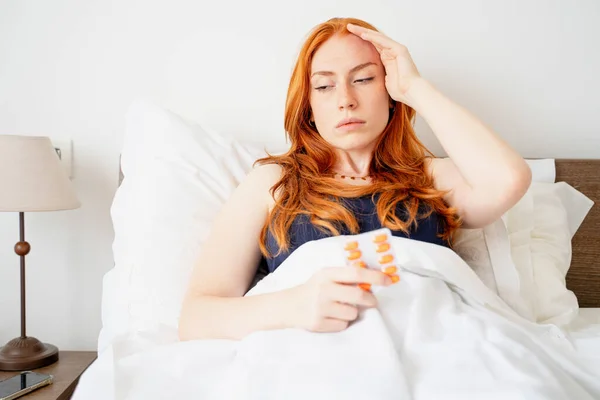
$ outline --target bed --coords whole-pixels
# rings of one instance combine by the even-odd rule
[[[590,198],[596,205],[589,212],[572,241],[573,250],[571,266],[567,275],[567,287],[575,293],[578,299],[580,307],[590,309],[585,311],[584,315],[594,318],[597,313],[597,320],[600,320],[600,262],[600,218],[600,189],[600,160],[590,159],[556,159],[556,182],[566,182]],[[265,276],[266,270],[259,270],[254,282]],[[119,186],[124,178],[121,168],[119,168]]]
[[[103,327],[99,337],[97,361],[83,374],[73,399],[231,398],[238,399],[301,398],[396,398],[403,389],[418,398],[513,398],[542,399],[561,398],[594,399],[600,394],[600,251],[600,160],[552,160],[552,182],[565,182],[596,204],[585,215],[572,239],[572,253],[565,286],[576,295],[576,311],[542,323],[531,322],[510,307],[520,304],[501,301],[469,268],[464,268],[464,259],[444,248],[399,238],[394,244],[408,260],[443,260],[445,271],[409,270],[405,272],[406,291],[415,291],[408,298],[398,290],[381,296],[385,300],[379,311],[366,311],[359,324],[339,335],[312,335],[294,330],[255,333],[236,344],[225,341],[178,342],[176,327],[178,312],[190,271],[181,265],[191,266],[215,212],[265,149],[260,146],[247,145],[189,123],[155,105],[137,104],[129,111],[119,186],[111,212],[115,229],[115,266],[105,277],[102,303]],[[331,238],[298,248],[275,273],[257,283],[247,295],[265,293],[306,280],[310,269],[334,260]],[[497,386],[498,371],[481,376],[494,362],[512,367],[520,384]],[[487,353],[491,358],[471,370],[443,363],[458,359],[470,351]],[[406,302],[413,309],[398,320],[392,305]],[[490,348],[495,336],[510,329],[513,342],[503,339]],[[546,377],[528,388],[518,386],[535,378],[533,370]],[[430,321],[455,321],[437,326],[446,335],[436,336]],[[478,378],[461,388],[459,373]],[[419,364],[434,360],[439,369],[429,367],[417,374]],[[417,357],[400,362],[389,355],[400,353]],[[536,348],[528,358],[520,347],[525,343]],[[442,291],[448,292],[437,304],[430,299]],[[416,354],[406,345],[420,341]],[[414,317],[420,313],[432,312],[427,319]],[[547,364],[535,362],[549,357],[555,361]],[[372,351],[364,352],[365,337]],[[456,340],[453,346],[444,345],[445,340]],[[480,343],[481,348],[473,349],[471,343]],[[404,330],[398,342],[394,335]],[[589,203],[572,203],[575,208]]]

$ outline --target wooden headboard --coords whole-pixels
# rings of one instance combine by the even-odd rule
[[[556,182],[564,181],[591,199],[595,203],[574,237],[572,242],[573,252],[571,266],[567,276],[567,287],[575,293],[578,299],[580,307],[600,307],[600,160],[566,159],[556,159]]]

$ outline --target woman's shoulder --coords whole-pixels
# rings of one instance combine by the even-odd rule
[[[272,163],[255,166],[249,173],[247,179],[252,181],[257,184],[274,186],[273,185],[281,179],[283,168],[278,164]]]
[[[264,194],[269,210],[271,210],[275,202],[275,201],[271,192],[272,187],[282,178],[283,169],[279,164],[273,163],[257,165],[249,172],[243,185],[251,185],[257,193]]]
[[[434,176],[434,173],[435,169],[439,167],[442,162],[443,164],[443,159],[439,158],[426,156],[424,159],[425,172],[430,176]]]

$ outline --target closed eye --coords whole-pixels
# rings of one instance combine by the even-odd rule
[[[366,83],[371,81],[375,78],[374,77],[370,77],[368,78],[360,79],[353,81],[356,83]],[[327,85],[325,86],[323,86],[315,87],[315,90],[320,91],[324,91],[332,87],[333,86]]]

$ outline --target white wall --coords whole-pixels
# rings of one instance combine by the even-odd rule
[[[26,215],[28,241],[33,245],[28,261],[28,333],[63,349],[94,349],[100,326],[101,276],[112,267],[112,228],[109,211],[117,183],[118,157],[127,106],[134,97],[146,95],[191,118],[203,120],[216,129],[245,138],[282,141],[283,105],[293,59],[310,27],[332,16],[357,16],[371,22],[395,39],[407,45],[422,74],[451,97],[473,111],[527,157],[600,158],[600,140],[598,124],[600,83],[600,3],[593,0],[566,1],[514,0],[490,2],[462,0],[386,1],[333,0],[208,2],[185,0],[3,0],[0,4],[0,134],[45,135],[73,139],[75,187],[84,206],[75,211]],[[19,334],[18,259],[12,249],[19,235],[17,214],[0,214],[0,345]],[[428,128],[419,120],[417,127],[426,144],[439,155],[444,155]]]

